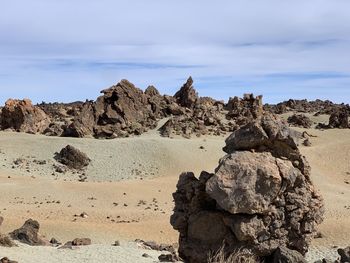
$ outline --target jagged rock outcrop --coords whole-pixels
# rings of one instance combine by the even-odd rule
[[[30,219],[28,219],[21,228],[17,229],[10,233],[11,238],[12,238],[26,244],[33,246],[38,246],[47,245],[47,242],[40,237],[39,232],[40,225],[37,221]]]
[[[12,129],[19,132],[23,132],[35,134],[36,133],[41,133],[50,125],[50,120],[43,110],[36,106],[33,106],[32,102],[28,99],[20,100],[16,100],[10,99],[6,101],[5,105],[2,109],[0,118],[1,120],[1,130]]]
[[[243,247],[251,250],[258,256],[263,258],[272,254],[277,248],[282,246],[298,251],[303,254],[307,253],[308,246],[315,233],[315,228],[323,219],[324,208],[322,199],[310,180],[310,167],[305,159],[298,150],[298,140],[301,134],[288,128],[286,124],[273,115],[265,115],[238,129],[229,136],[226,141],[225,151],[227,155],[222,158],[214,174],[202,172],[198,179],[191,173],[183,173],[180,177],[174,197],[175,205],[174,213],[171,218],[171,225],[180,232],[179,245],[180,256],[187,262],[206,262],[208,251],[217,251],[224,243],[226,252],[231,252]]]
[[[174,96],[180,106],[189,108],[193,108],[198,100],[198,95],[196,91],[193,86],[193,81],[192,77],[189,77],[186,82],[181,88]]]
[[[288,117],[288,119],[287,120],[290,125],[303,128],[311,128],[311,127],[313,123],[310,118],[302,114],[293,114],[292,116]]]
[[[227,106],[226,104],[226,108],[228,111],[227,118],[232,119],[234,119],[238,125],[243,125],[261,116],[263,112],[262,95],[256,97],[252,94],[244,94],[244,95],[242,99],[237,97],[231,98],[229,100]]]
[[[270,105],[268,104],[264,105],[265,110],[276,114],[281,114],[292,111],[308,113],[316,113],[317,115],[322,114],[330,114],[335,110],[344,107],[345,105],[343,104],[336,104],[328,100],[323,101],[318,99],[314,101],[309,101],[305,99],[304,100],[300,100],[290,99],[290,100],[279,103],[275,105]],[[347,107],[349,106],[347,105],[345,106]]]

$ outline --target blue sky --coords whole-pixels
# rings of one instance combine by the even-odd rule
[[[264,95],[265,102],[278,102],[289,98],[328,99],[338,102],[350,103],[350,1],[346,0],[243,0],[239,1],[233,0],[179,0],[175,1],[153,0],[133,0],[129,1],[107,0],[2,0],[0,6],[0,101],[2,105],[7,98],[30,98],[35,102],[48,101],[69,101],[95,99],[101,90],[110,86],[125,78],[143,89],[152,84],[165,94],[174,94],[190,74],[194,79],[196,88],[201,96],[210,96],[221,99],[249,92]]]

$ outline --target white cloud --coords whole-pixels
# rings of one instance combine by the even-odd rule
[[[250,90],[266,94],[267,101],[275,101],[298,96],[312,98],[322,96],[347,102],[350,98],[350,79],[345,76],[349,73],[350,13],[350,2],[345,0],[280,1],[276,0],[229,1],[185,0],[174,1],[154,0],[147,1],[77,0],[13,0],[2,3],[0,14],[0,102],[9,97],[31,96],[35,100],[72,100],[97,97],[99,90],[125,77],[143,88],[149,84],[156,84],[162,92],[173,93],[189,74],[194,76],[200,94],[221,98],[240,94]],[[268,78],[272,74],[289,74],[294,77],[275,80]],[[310,73],[316,73],[313,80],[296,77],[298,73],[302,76]],[[343,76],[325,79],[320,76],[339,72]],[[130,63],[140,66],[121,66]],[[342,97],[336,95],[337,91],[342,92]]]

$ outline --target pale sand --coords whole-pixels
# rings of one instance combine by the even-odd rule
[[[172,212],[173,204],[171,195],[175,189],[179,174],[183,171],[195,171],[197,176],[201,170],[213,171],[219,160],[225,153],[221,150],[224,143],[224,138],[198,138],[189,140],[181,138],[171,139],[161,138],[154,132],[135,138],[107,140],[60,138],[1,132],[0,137],[0,149],[5,154],[0,154],[0,166],[5,165],[0,171],[0,214],[6,218],[1,231],[5,233],[18,227],[28,218],[37,219],[41,224],[41,233],[48,238],[54,237],[63,242],[79,237],[90,237],[94,244],[103,244],[81,249],[97,255],[101,251],[112,251],[110,244],[117,240],[133,240],[137,238],[168,243],[177,242],[178,235],[169,224],[169,218]],[[314,240],[309,257],[310,261],[324,257],[334,258],[336,254],[333,245],[342,246],[349,245],[350,221],[350,210],[344,207],[350,205],[350,185],[345,183],[350,177],[346,172],[350,172],[350,130],[334,130],[320,131],[311,129],[307,132],[319,136],[311,139],[313,147],[300,147],[310,162],[312,169],[312,179],[323,195],[326,203],[326,218],[320,229],[325,238]],[[58,175],[58,180],[53,180],[52,172],[53,154],[68,143],[77,147],[88,154],[93,161],[91,167],[87,169],[88,182],[83,183],[77,182],[77,175]],[[46,165],[34,165],[29,173],[22,169],[11,169],[10,165],[15,158],[31,155],[41,160],[52,160]],[[12,255],[7,249],[0,248],[0,255],[6,255],[18,260],[22,257],[18,249],[11,250]],[[52,252],[56,258],[58,251],[47,252],[45,248],[26,248],[44,258]],[[118,181],[117,180],[138,177],[129,173],[138,167],[143,172],[143,180],[138,179]],[[74,221],[74,214],[85,212],[90,216],[87,218],[78,218]],[[138,222],[124,223],[116,223],[120,220],[135,220]],[[146,205],[137,206],[140,200],[146,201]],[[63,180],[71,177],[72,181]],[[50,201],[61,201],[58,204]],[[154,211],[157,204],[159,210]],[[134,262],[142,262],[135,258]],[[204,146],[204,151],[198,148]],[[155,171],[160,171],[156,174],[151,174]],[[24,260],[20,262],[33,262]],[[72,262],[85,262],[77,260]]]
[[[60,249],[49,247],[32,247],[25,245],[20,245],[20,247],[10,248],[0,248],[0,255],[7,255],[8,258],[18,261],[20,263],[44,263],[42,262],[57,263],[65,262],[74,263],[92,262],[115,263],[145,263],[158,262],[158,257],[161,253],[156,251],[141,249],[136,246],[136,244],[130,242],[126,242],[118,246],[94,245],[74,248],[73,250],[69,249]],[[149,255],[147,258],[142,256],[145,253]]]

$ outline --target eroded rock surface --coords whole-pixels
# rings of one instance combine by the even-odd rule
[[[69,168],[78,169],[82,169],[87,166],[90,162],[91,161],[87,155],[74,147],[70,145],[68,145],[62,149],[59,153],[56,153],[55,158],[57,161],[65,165]]]
[[[11,238],[12,238],[26,244],[33,246],[38,246],[47,245],[47,242],[42,239],[39,234],[39,231],[40,225],[37,221],[30,219],[28,219],[21,228],[17,229],[10,233]]]
[[[198,179],[191,173],[183,173],[180,177],[174,197],[175,203],[174,213],[171,218],[171,225],[180,232],[179,247],[180,256],[188,262],[206,262],[208,251],[217,251],[224,243],[226,252],[232,252],[237,249],[245,247],[252,250],[256,255],[263,258],[269,256],[279,247],[285,247],[303,254],[307,252],[309,244],[316,232],[316,226],[322,222],[324,210],[323,200],[315,189],[310,179],[310,167],[305,159],[298,150],[298,140],[302,135],[288,128],[286,124],[273,115],[265,115],[233,132],[226,141],[225,151],[227,155],[222,158],[213,175],[203,171]]]
[[[1,130],[12,129],[19,132],[23,132],[35,134],[36,133],[41,133],[49,126],[50,122],[49,118],[42,109],[37,106],[33,106],[32,102],[28,99],[20,100],[16,100],[10,99],[6,101],[5,105],[2,109],[1,114]]]

